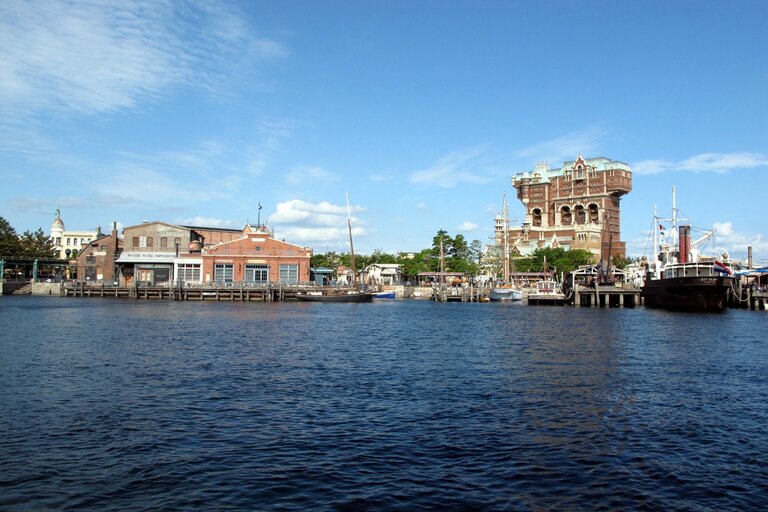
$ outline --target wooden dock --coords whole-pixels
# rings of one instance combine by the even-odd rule
[[[308,286],[273,284],[251,286],[247,285],[222,286],[178,287],[127,287],[105,286],[90,286],[81,282],[77,282],[63,286],[63,297],[93,297],[154,300],[213,301],[262,302],[279,302],[289,300],[296,300],[296,294],[299,290],[304,291],[316,289]]]
[[[431,298],[432,300],[440,302],[484,302],[488,300],[489,288],[466,286],[440,286],[433,288]]]
[[[567,303],[571,304],[577,307],[626,307],[630,308],[642,305],[642,298],[639,288],[624,286],[620,287],[614,286],[596,286],[588,287],[577,285],[571,290],[571,294],[567,299]]]

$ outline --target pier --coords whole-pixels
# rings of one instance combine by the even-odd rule
[[[577,307],[626,307],[630,308],[642,305],[642,299],[640,289],[635,287],[601,286],[589,286],[575,285],[567,302]]]
[[[443,286],[433,288],[431,298],[432,300],[440,302],[487,302],[490,288],[467,286]]]
[[[280,302],[288,300],[296,300],[296,295],[298,291],[320,290],[321,288],[312,286],[302,285],[270,284],[261,285],[219,286],[129,287],[105,286],[94,286],[81,282],[64,284],[61,294],[66,297],[89,297],[160,300],[209,301],[266,302]]]

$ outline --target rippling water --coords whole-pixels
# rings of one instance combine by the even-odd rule
[[[676,314],[644,309],[535,308],[517,304],[442,304],[423,301],[387,301],[365,304],[159,302],[35,297],[1,297],[0,314],[0,508],[12,510],[173,510],[177,509],[298,510],[761,510],[768,504],[768,350],[765,312],[731,310],[721,315]]]

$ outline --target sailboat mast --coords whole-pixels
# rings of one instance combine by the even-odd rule
[[[509,283],[509,255],[508,232],[508,208],[506,196],[506,192],[504,192],[503,199],[503,245],[504,243],[503,252],[504,264],[503,275],[504,283]]]
[[[346,193],[346,198],[348,214],[348,227],[349,237],[351,262],[352,278],[353,287],[357,288],[356,270],[355,263],[355,256],[353,243],[351,221],[351,212],[348,193]]]

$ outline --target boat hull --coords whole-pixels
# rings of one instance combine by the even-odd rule
[[[296,299],[300,301],[310,302],[349,303],[372,302],[374,295],[370,293],[359,292],[361,293],[334,293],[312,294],[304,294],[300,293],[296,295]]]
[[[705,311],[723,311],[727,305],[728,291],[732,288],[733,277],[706,276],[708,277],[697,276],[695,277],[685,277],[667,278],[647,281],[640,292],[646,307],[674,310]]]
[[[497,288],[491,290],[489,294],[489,299],[492,301],[519,301],[523,298],[521,290],[502,288]]]

